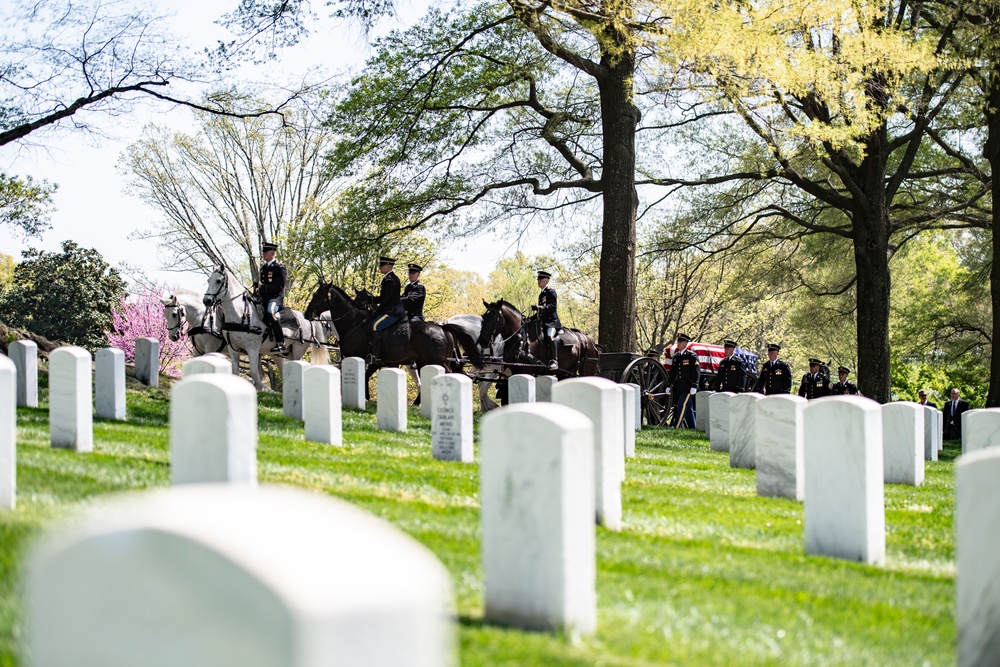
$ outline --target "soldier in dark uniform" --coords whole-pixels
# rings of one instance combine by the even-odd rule
[[[262,257],[263,263],[259,272],[259,280],[258,293],[263,305],[263,317],[265,325],[269,327],[273,336],[275,343],[271,350],[271,355],[283,355],[286,351],[284,345],[284,335],[278,319],[278,313],[283,306],[283,300],[286,283],[286,268],[276,260],[277,244],[265,241],[262,245]]]
[[[742,360],[735,356],[735,351],[738,346],[734,340],[724,340],[724,347],[726,356],[719,364],[718,372],[711,387],[717,391],[739,393],[743,391],[745,385],[746,371]]]
[[[790,366],[784,361],[779,358],[781,346],[773,343],[767,346],[769,360],[763,364],[759,377],[755,386],[755,391],[769,395],[790,393],[792,382],[792,372]]]
[[[838,374],[839,382],[834,384],[831,388],[831,395],[859,395],[859,391],[856,385],[848,381],[848,376],[852,370],[841,365],[838,369]]]
[[[371,350],[366,361],[370,366],[378,363],[383,332],[395,324],[406,315],[401,300],[401,285],[399,279],[393,271],[395,259],[383,256],[379,258],[379,270],[383,275],[378,296],[374,298],[375,308],[372,318]]]
[[[813,399],[830,395],[830,387],[829,378],[819,371],[822,363],[819,359],[811,358],[809,361],[809,372],[802,377],[799,388],[798,395],[808,399]]]
[[[547,347],[549,360],[548,368],[555,371],[558,367],[558,358],[556,337],[561,325],[557,311],[557,295],[555,290],[547,285],[552,275],[548,272],[539,270],[537,274],[537,284],[541,291],[538,298],[537,306],[532,305],[532,310],[537,311],[537,318],[541,326],[541,335]]]
[[[693,397],[696,393],[700,377],[700,366],[697,354],[688,348],[690,337],[683,334],[677,334],[677,347],[672,359],[670,375],[671,386],[668,390],[673,396],[675,404],[673,426],[678,427],[696,428]]]
[[[404,288],[401,300],[407,315],[410,320],[424,320],[423,314],[423,310],[426,293],[425,286],[421,284],[419,280],[422,269],[418,264],[410,263],[408,266],[408,274],[409,282]]]

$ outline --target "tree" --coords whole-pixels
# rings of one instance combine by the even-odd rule
[[[112,327],[112,313],[118,308],[125,291],[125,283],[115,269],[106,263],[96,250],[82,248],[72,241],[63,241],[61,254],[31,249],[22,251],[22,261],[15,267],[13,285],[0,298],[0,310],[10,325],[26,329],[54,340],[60,340],[87,348],[93,352],[105,346],[106,342],[104,332]]]
[[[243,118],[259,117],[280,111],[282,104],[267,107],[242,104],[257,101],[224,93],[201,99],[190,96],[184,87],[205,81],[205,72],[227,63],[204,61],[163,29],[162,19],[126,0],[13,0],[5,5],[0,37],[0,147],[26,142],[59,128],[90,132],[92,119],[99,115],[115,116],[127,113],[140,100],[183,106],[210,114]],[[33,235],[45,228],[53,185],[33,182],[30,178],[0,173],[0,223],[12,224]],[[240,54],[226,51],[216,57],[235,58]]]
[[[189,344],[186,338],[182,336],[177,341],[171,340],[168,327],[163,314],[163,305],[159,296],[170,291],[147,286],[141,288],[136,295],[123,295],[118,307],[112,312],[112,328],[105,332],[109,346],[123,350],[127,362],[135,362],[135,342],[140,338],[152,338],[159,341],[159,372],[178,379],[182,374],[182,362],[191,356]],[[186,329],[186,321],[181,327]]]
[[[289,272],[289,290],[300,276],[297,270],[308,254],[306,244],[314,230],[329,214],[335,194],[333,173],[325,167],[324,157],[333,139],[305,101],[287,107],[280,116],[239,119],[198,112],[199,132],[193,136],[154,126],[146,127],[143,138],[129,147],[121,165],[130,178],[130,191],[164,216],[140,237],[157,239],[171,268],[207,271],[221,263],[256,284],[258,278],[260,246],[263,241],[282,241],[281,258]]]
[[[755,5],[733,4],[721,20],[718,12],[712,14],[717,29],[729,22],[716,41],[695,42],[696,30],[671,32],[684,38],[673,48],[664,49],[672,68],[682,64],[695,72],[693,81],[711,89],[716,110],[732,110],[759,144],[742,168],[691,179],[653,179],[659,184],[716,184],[729,180],[770,181],[772,203],[762,203],[750,220],[735,225],[736,234],[746,234],[746,228],[780,219],[809,232],[834,235],[850,241],[856,271],[842,290],[856,289],[859,386],[869,396],[883,402],[890,400],[890,259],[898,246],[918,230],[949,220],[984,197],[984,187],[971,186],[967,166],[933,125],[948,115],[953,96],[965,76],[938,57],[946,39],[922,18],[922,5],[903,2],[892,5],[827,2],[812,14],[793,4]],[[684,16],[697,25],[697,12]],[[783,39],[756,38],[775,34]]]

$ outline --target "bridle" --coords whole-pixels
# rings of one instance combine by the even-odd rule
[[[174,316],[177,320],[177,324],[175,325],[168,326],[168,333],[172,341],[173,340],[179,340],[181,336],[180,331],[185,320],[184,309],[180,304],[175,306],[168,306],[166,310],[172,310]]]
[[[205,299],[211,299],[211,302],[206,302],[206,306],[210,308],[214,306],[218,303],[220,295],[228,291],[228,274],[223,270],[217,271],[221,277],[218,289],[214,293],[206,292],[204,296]]]

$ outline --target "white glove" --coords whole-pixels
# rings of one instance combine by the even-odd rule
[[[668,387],[666,389],[666,395],[670,395],[671,393],[671,389],[672,388]]]
[[[694,396],[697,392],[697,388],[693,387],[691,388],[689,393]]]

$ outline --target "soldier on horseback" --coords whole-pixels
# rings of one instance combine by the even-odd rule
[[[558,369],[558,359],[556,337],[561,326],[557,311],[557,295],[555,290],[547,285],[552,275],[548,272],[540,270],[537,273],[537,284],[541,291],[538,298],[538,304],[532,306],[532,310],[537,311],[537,319],[541,325],[540,329],[541,335],[546,344],[549,355],[548,369],[553,370]]]
[[[426,290],[424,285],[420,283],[420,275],[422,271],[422,267],[414,263],[408,264],[408,274],[409,282],[404,288],[401,300],[407,315],[408,319],[423,321],[423,310],[426,294]]]
[[[366,363],[371,366],[378,362],[382,340],[383,333],[406,315],[401,300],[401,282],[394,272],[395,259],[383,256],[379,258],[379,270],[383,276],[380,287],[379,295],[374,298],[376,309],[372,316],[372,325],[370,350]]]
[[[258,292],[260,299],[264,306],[263,311],[263,320],[270,329],[274,338],[275,344],[271,351],[271,355],[284,355],[286,351],[284,345],[284,334],[278,319],[278,313],[283,306],[284,293],[286,282],[286,268],[276,260],[278,246],[271,242],[264,242],[261,247],[263,263],[260,270]]]

